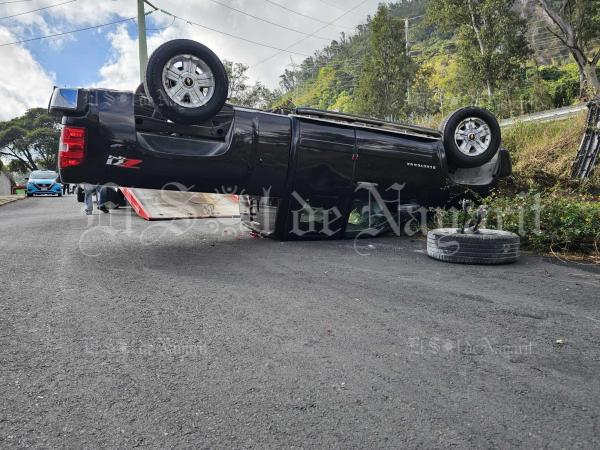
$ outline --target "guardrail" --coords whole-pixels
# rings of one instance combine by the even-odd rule
[[[590,177],[599,161],[600,153],[600,99],[588,103],[587,107],[589,109],[586,129],[572,169],[572,178],[577,179],[586,179]]]
[[[511,118],[500,121],[500,127],[509,127],[520,123],[537,122],[546,122],[564,119],[578,115],[584,111],[588,111],[587,125],[586,130],[576,157],[573,163],[572,170],[572,178],[584,180],[590,177],[596,166],[600,161],[600,98],[587,104],[565,107]]]
[[[587,110],[587,105],[582,105],[571,106],[525,115],[502,120],[499,125],[502,127],[507,127],[515,125],[519,123],[536,122],[546,122],[563,119],[577,115],[583,111]]]

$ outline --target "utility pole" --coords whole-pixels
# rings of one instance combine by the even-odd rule
[[[294,105],[296,100],[297,101],[299,94],[299,86],[298,82],[297,75],[298,64],[296,64],[292,57],[293,56],[290,56],[291,66],[294,72],[295,90],[296,91]]]
[[[404,19],[405,27],[405,43],[406,55],[410,57],[410,21],[416,20],[421,18],[425,16],[423,15],[418,15],[420,16],[408,17]]]
[[[423,17],[423,15],[412,17],[404,18],[405,34],[405,55],[410,58],[410,21],[418,19]],[[410,84],[407,80],[407,102],[410,103],[411,99]]]
[[[409,23],[410,19],[409,18],[405,18],[405,52],[406,56],[409,56],[410,55],[409,46],[409,30],[410,28]]]
[[[140,76],[141,83],[144,83],[145,75],[148,59],[147,43],[146,30],[145,12],[144,7],[144,0],[137,0],[137,7],[138,38],[139,54]]]
[[[409,18],[405,18],[405,53],[406,57],[410,57],[409,44],[409,30],[410,28],[409,23],[410,19]],[[407,103],[410,104],[411,100],[410,83],[407,79]]]

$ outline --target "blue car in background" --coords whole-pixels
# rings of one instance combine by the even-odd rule
[[[45,170],[39,170],[31,172],[26,186],[27,192],[27,197],[42,195],[55,195],[61,197],[62,195],[62,184],[58,180],[58,176],[57,172]]]

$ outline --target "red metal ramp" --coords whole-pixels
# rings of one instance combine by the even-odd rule
[[[130,188],[121,188],[125,197],[137,214],[145,220],[164,220],[210,218],[234,218],[240,216],[237,195],[227,195],[189,192]]]

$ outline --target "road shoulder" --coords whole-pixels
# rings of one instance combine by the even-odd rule
[[[26,196],[18,195],[10,195],[8,196],[0,196],[0,206],[2,206],[6,204],[11,203],[15,201],[24,199],[25,197]]]

